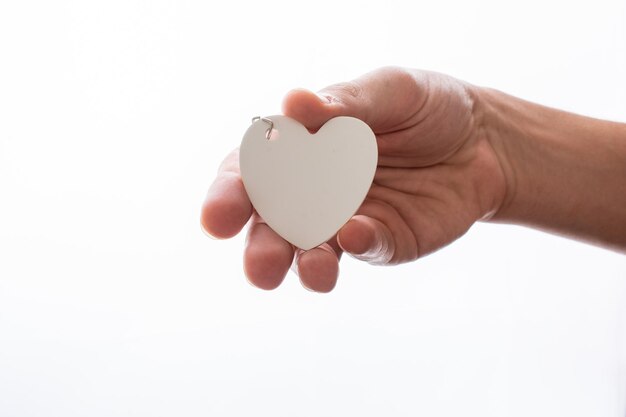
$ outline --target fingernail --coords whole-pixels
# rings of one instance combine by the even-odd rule
[[[219,240],[219,239],[208,232],[201,223],[200,226],[203,233],[208,237],[213,240]]]
[[[294,271],[298,276],[300,278],[300,282],[303,288],[310,292],[317,293],[315,290],[307,286],[303,280],[302,281],[301,276],[299,268],[299,263],[302,258],[306,256],[307,251],[305,251],[301,249],[297,249],[296,253],[294,257],[294,261],[293,265],[295,270]]]
[[[348,228],[353,227],[358,224],[358,221],[354,219],[350,219],[340,230],[337,234],[337,241],[340,247],[350,255],[353,256],[358,256],[366,253],[371,249],[367,246],[362,246],[358,248],[346,248],[343,244],[341,240],[341,236],[343,235],[343,231]]]
[[[296,249],[291,268],[293,272],[300,276],[299,265],[299,259],[307,252],[301,249],[297,248]]]
[[[329,104],[333,102],[334,101],[332,97],[328,95],[323,95],[319,93],[316,93],[316,96],[325,104]]]

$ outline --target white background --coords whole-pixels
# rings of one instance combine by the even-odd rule
[[[245,2],[230,1],[2,1],[0,5],[0,416],[439,416],[623,416],[626,411],[626,256],[515,226],[479,224],[458,242],[416,263],[392,268],[372,267],[344,258],[338,287],[328,296],[304,291],[292,273],[278,290],[268,293],[251,287],[242,275],[242,238],[212,242],[199,229],[199,207],[221,158],[239,142],[252,116],[277,113],[284,93],[295,87],[318,89],[388,64],[436,70],[548,105],[603,118],[626,121],[626,3],[622,1],[438,1],[418,2],[376,1]]]

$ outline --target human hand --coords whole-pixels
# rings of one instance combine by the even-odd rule
[[[391,265],[415,260],[444,246],[464,234],[475,221],[489,217],[497,211],[505,196],[505,176],[495,146],[481,127],[481,115],[476,112],[474,87],[442,74],[397,68],[383,68],[367,74],[351,82],[332,85],[316,94],[300,89],[289,92],[283,102],[283,114],[297,120],[313,132],[332,117],[351,116],[364,120],[376,134],[379,153],[378,164],[372,187],[359,210],[330,241],[309,251],[301,251],[280,237],[254,212],[241,181],[237,149],[225,159],[203,205],[201,219],[204,230],[218,239],[235,236],[251,218],[244,253],[244,270],[251,283],[263,289],[272,289],[280,285],[291,265],[305,287],[315,291],[328,292],[334,288],[338,275],[338,262],[343,252],[372,264]]]

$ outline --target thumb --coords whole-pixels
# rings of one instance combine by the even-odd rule
[[[396,123],[394,119],[402,117],[409,107],[408,102],[413,99],[413,91],[416,85],[414,77],[406,70],[393,67],[386,67],[366,74],[352,81],[331,85],[316,93],[303,89],[296,89],[289,92],[283,102],[283,113],[299,121],[309,129],[315,131],[319,129],[325,122],[334,117],[347,116],[355,117],[367,123],[375,132],[380,131],[384,132],[389,126],[385,125]]]
[[[283,112],[286,116],[294,118],[312,131],[316,131],[325,123],[332,118],[340,116],[349,116],[358,118],[367,123],[367,103],[361,100],[362,96],[361,90],[355,82],[334,85],[326,88],[317,93],[303,89],[295,89],[290,91],[286,96],[283,102]]]
[[[393,260],[396,250],[396,246],[394,238],[390,230],[385,224],[378,220],[368,216],[362,215],[354,215],[342,228],[337,235],[337,241],[339,245],[345,252],[358,259],[372,264],[381,265],[388,264]]]
[[[341,116],[351,116],[366,122],[377,134],[395,130],[413,116],[427,98],[428,74],[422,72],[414,73],[405,69],[396,67],[384,67],[365,74],[353,81],[331,85],[320,91],[316,94],[308,90],[298,89],[290,91],[283,101],[283,113],[287,116],[294,118],[311,130],[316,131],[331,118]]]

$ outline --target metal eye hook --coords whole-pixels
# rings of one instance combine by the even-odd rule
[[[274,123],[271,119],[258,116],[252,118],[252,123],[253,123],[260,120],[270,125],[266,132],[266,139],[269,140],[271,139],[271,134],[274,127]]]

